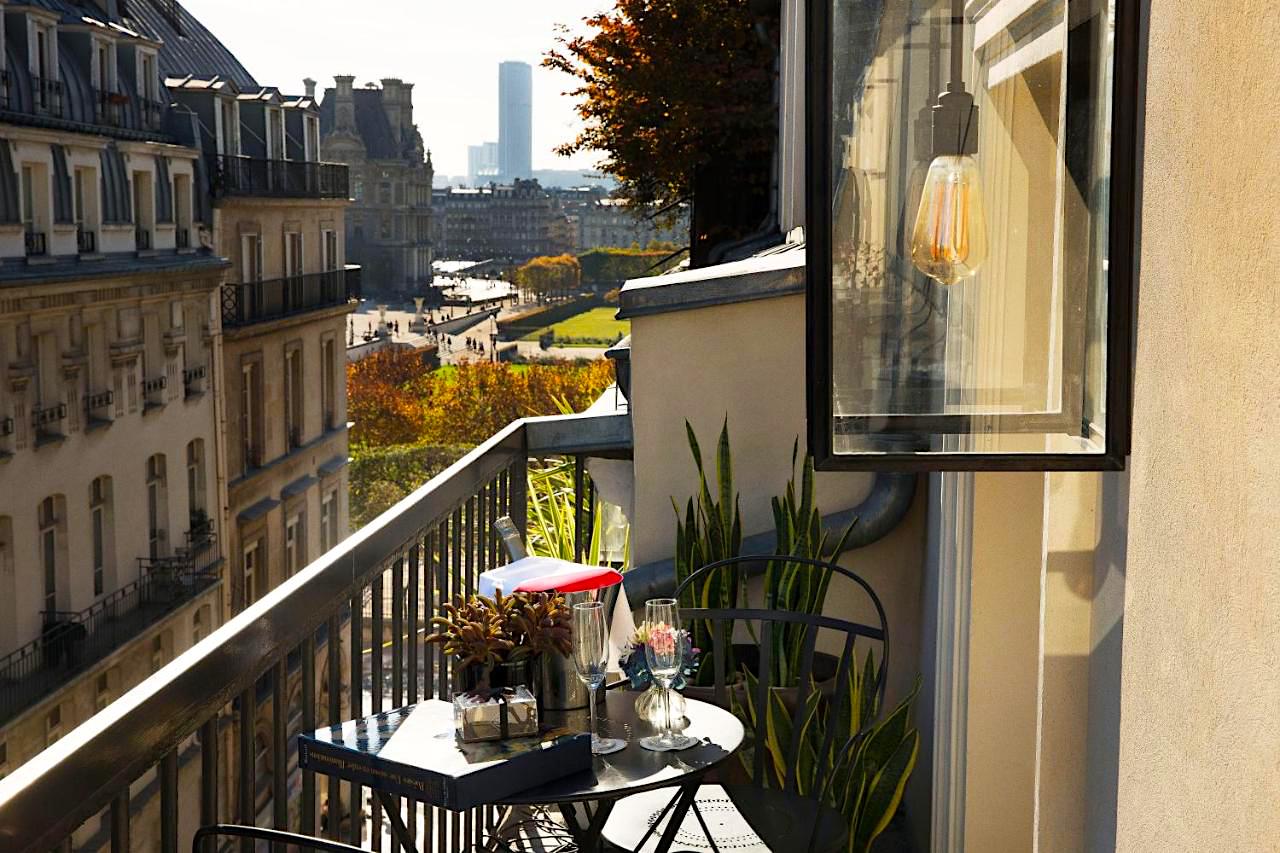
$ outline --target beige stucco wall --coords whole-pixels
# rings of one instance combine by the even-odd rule
[[[1280,581],[1280,350],[1280,295],[1272,261],[1280,236],[1280,188],[1274,178],[1274,151],[1280,135],[1280,113],[1266,108],[1280,84],[1280,67],[1272,47],[1280,38],[1280,16],[1261,2],[1225,3],[1155,2],[1151,11],[1134,438],[1131,464],[1121,707],[1117,847],[1125,851],[1276,850],[1280,840]]]
[[[685,434],[685,418],[692,423],[713,478],[715,445],[723,419],[728,415],[736,486],[740,494],[744,537],[774,529],[770,498],[783,493],[789,476],[793,441],[800,436],[800,454],[805,453],[805,305],[800,295],[636,317],[632,321],[632,377],[631,410],[634,431],[635,511],[632,520],[634,564],[671,558],[676,534],[672,497],[682,506],[697,488],[696,473]],[[906,690],[919,669],[920,584],[924,541],[922,500],[919,495],[910,515],[889,537],[865,549],[847,553],[841,562],[865,577],[884,601],[892,639],[890,699]],[[866,496],[873,476],[859,473],[820,473],[817,477],[818,505],[825,515],[854,507]],[[864,616],[852,607],[863,598],[834,583],[829,610]]]

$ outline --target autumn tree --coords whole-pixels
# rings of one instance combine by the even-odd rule
[[[773,83],[777,33],[777,5],[750,0],[618,0],[614,9],[586,19],[589,33],[573,37],[563,28],[556,47],[545,55],[543,64],[571,75],[578,85],[568,93],[576,98],[584,128],[577,138],[559,147],[562,155],[594,150],[606,155],[599,167],[619,180],[619,193],[632,207],[663,209],[692,199],[691,258],[694,265],[705,264],[714,245],[743,237],[759,228],[768,215],[770,161],[776,139]]]
[[[534,258],[517,269],[516,278],[518,286],[537,297],[541,301],[557,296],[564,296],[572,293],[579,289],[582,281],[582,270],[578,259],[571,255],[564,254],[557,256],[543,256]]]

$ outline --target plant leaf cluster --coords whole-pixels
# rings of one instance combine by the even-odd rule
[[[441,607],[442,614],[431,619],[436,629],[424,642],[441,645],[445,653],[454,658],[458,670],[477,664],[488,671],[499,664],[517,662],[543,653],[555,653],[567,657],[572,651],[571,612],[564,596],[550,593],[515,593],[506,597],[499,591],[493,598],[477,595],[467,598],[460,596]]]

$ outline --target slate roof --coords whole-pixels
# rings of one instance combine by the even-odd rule
[[[257,91],[262,88],[234,54],[188,11],[179,3],[175,3],[181,31],[174,27],[168,16],[151,0],[132,0],[127,5],[128,14],[124,19],[125,24],[147,37],[161,41],[160,62],[162,74],[169,77],[184,77],[191,75],[202,78],[220,77],[231,80],[240,91]],[[64,0],[40,0],[41,4],[72,5]]]
[[[383,108],[381,89],[355,88],[353,92],[356,129],[365,146],[368,158],[392,160],[405,156],[396,144],[392,128]],[[324,98],[320,106],[321,134],[326,135],[334,131],[336,90],[332,88],[325,89]]]

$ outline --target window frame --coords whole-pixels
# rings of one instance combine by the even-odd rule
[[[836,453],[834,447],[832,282],[833,278],[831,188],[833,64],[830,40],[833,0],[805,0],[805,84],[806,398],[807,446],[819,471],[1004,471],[1123,470],[1131,445],[1134,297],[1138,243],[1137,210],[1140,175],[1140,118],[1144,109],[1141,63],[1140,9],[1137,0],[1116,0],[1114,24],[1108,231],[1106,401],[1104,450],[1098,453],[1024,452],[982,453],[973,452]],[[974,415],[891,415],[907,430],[911,424],[973,418]]]

